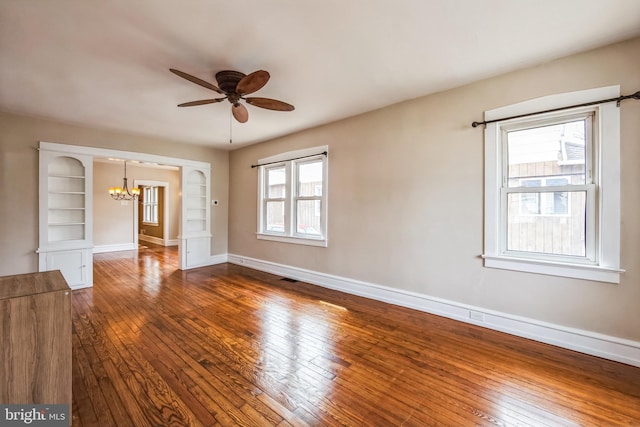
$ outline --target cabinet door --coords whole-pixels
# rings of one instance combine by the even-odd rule
[[[186,267],[190,268],[198,266],[208,265],[210,253],[210,237],[202,237],[200,238],[191,238],[186,241]]]
[[[88,277],[87,276],[86,251],[82,250],[78,250],[74,251],[49,252],[46,256],[46,268],[48,271],[55,270],[60,270],[62,273],[69,286],[73,288],[85,285],[87,282]]]

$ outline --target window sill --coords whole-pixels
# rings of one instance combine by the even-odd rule
[[[581,279],[618,284],[620,280],[620,274],[626,271],[618,268],[593,265],[573,264],[515,257],[484,254],[480,256],[484,259],[484,266],[490,268],[494,268],[533,273],[564,277]]]
[[[321,247],[327,247],[328,245],[327,239],[317,238],[311,238],[295,237],[278,235],[262,233],[257,233],[257,238],[261,240],[267,240],[287,243]]]

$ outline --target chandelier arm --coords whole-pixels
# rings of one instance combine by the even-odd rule
[[[135,188],[131,189],[134,191],[129,190],[128,185],[128,180],[126,176],[126,160],[124,163],[124,170],[123,187],[118,187],[110,188],[109,193],[114,200],[133,200],[137,199],[140,193],[139,189]]]

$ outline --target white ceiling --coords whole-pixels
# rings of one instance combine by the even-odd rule
[[[0,0],[0,110],[50,118],[73,123],[118,130],[231,149],[312,127],[498,74],[640,35],[640,0],[226,0]],[[294,112],[275,112],[247,105],[250,117],[246,124],[233,123],[233,144],[229,146],[230,106],[227,102],[179,109],[179,103],[219,96],[169,72],[169,68],[175,68],[216,84],[213,76],[218,70],[231,69],[247,73],[263,68],[272,74],[269,83],[254,95],[282,100],[295,105]]]

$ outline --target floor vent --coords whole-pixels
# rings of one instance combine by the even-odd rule
[[[294,283],[298,282],[298,280],[290,278],[284,277],[281,280],[292,283]]]

